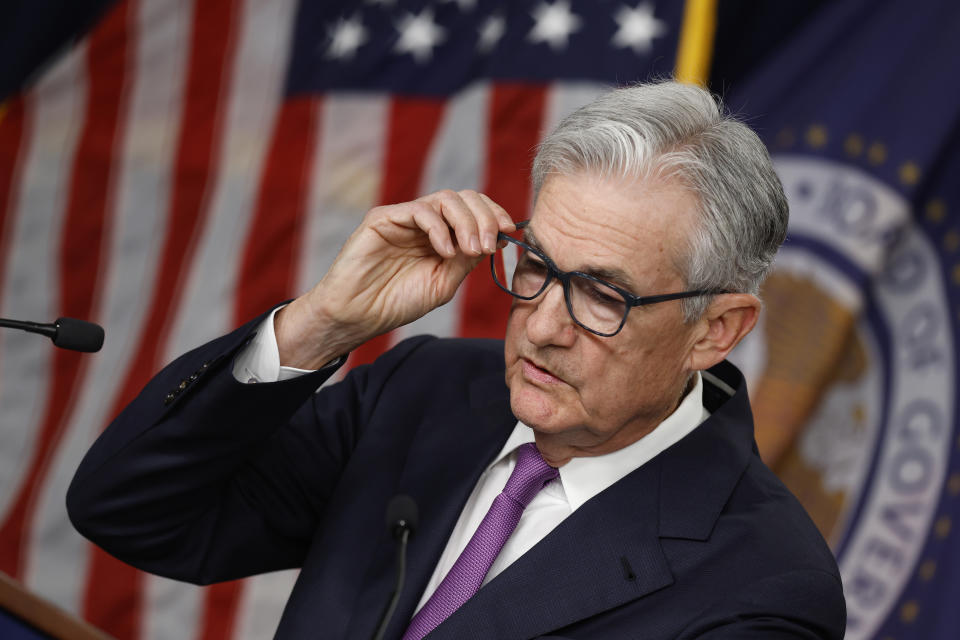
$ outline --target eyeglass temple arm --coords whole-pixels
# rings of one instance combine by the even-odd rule
[[[695,290],[670,294],[665,294],[642,297],[635,297],[630,300],[631,306],[638,306],[657,303],[667,301],[707,295],[717,295],[731,292],[727,290]]]

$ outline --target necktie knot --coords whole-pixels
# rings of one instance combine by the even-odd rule
[[[525,443],[516,449],[516,465],[502,492],[515,500],[525,508],[546,483],[556,478],[559,473],[558,469],[548,465],[539,452],[534,443]]]

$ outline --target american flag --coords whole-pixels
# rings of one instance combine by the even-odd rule
[[[409,199],[442,188],[483,190],[521,220],[530,210],[529,163],[542,132],[608,86],[673,72],[684,8],[681,2],[578,0],[388,0],[301,2],[288,0],[125,0],[113,5],[88,34],[53,60],[24,91],[4,104],[0,134],[0,316],[44,321],[63,315],[93,320],[106,327],[106,346],[95,356],[57,350],[33,335],[0,333],[0,568],[28,588],[119,638],[262,638],[271,636],[296,574],[285,572],[202,588],[143,574],[106,555],[73,532],[63,505],[67,485],[84,452],[106,424],[166,361],[310,287],[323,273],[343,241],[370,207]],[[454,300],[414,324],[367,344],[351,355],[351,364],[367,361],[409,334],[501,336],[508,302],[481,267],[471,275]]]

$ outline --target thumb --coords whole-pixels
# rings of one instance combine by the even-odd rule
[[[447,268],[442,288],[446,289],[442,304],[448,302],[455,294],[458,288],[462,285],[469,273],[475,269],[489,269],[488,263],[490,259],[489,255],[471,256],[459,251],[453,258],[446,259],[442,266]]]

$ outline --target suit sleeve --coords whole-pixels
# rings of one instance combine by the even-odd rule
[[[141,569],[175,579],[204,584],[263,572],[300,566],[325,505],[364,430],[365,419],[390,376],[424,340],[407,341],[379,359],[375,365],[355,369],[342,382],[314,393],[337,367],[328,368],[281,383],[240,384],[231,372],[234,355],[252,338],[262,316],[234,332],[181,356],[158,373],[100,436],[83,459],[67,493],[67,510],[76,530],[113,555]]]
[[[841,640],[845,635],[846,615],[842,586],[837,577],[824,571],[811,569],[794,571],[765,578],[731,594],[717,605],[708,610],[679,635],[679,640],[749,640]]]

